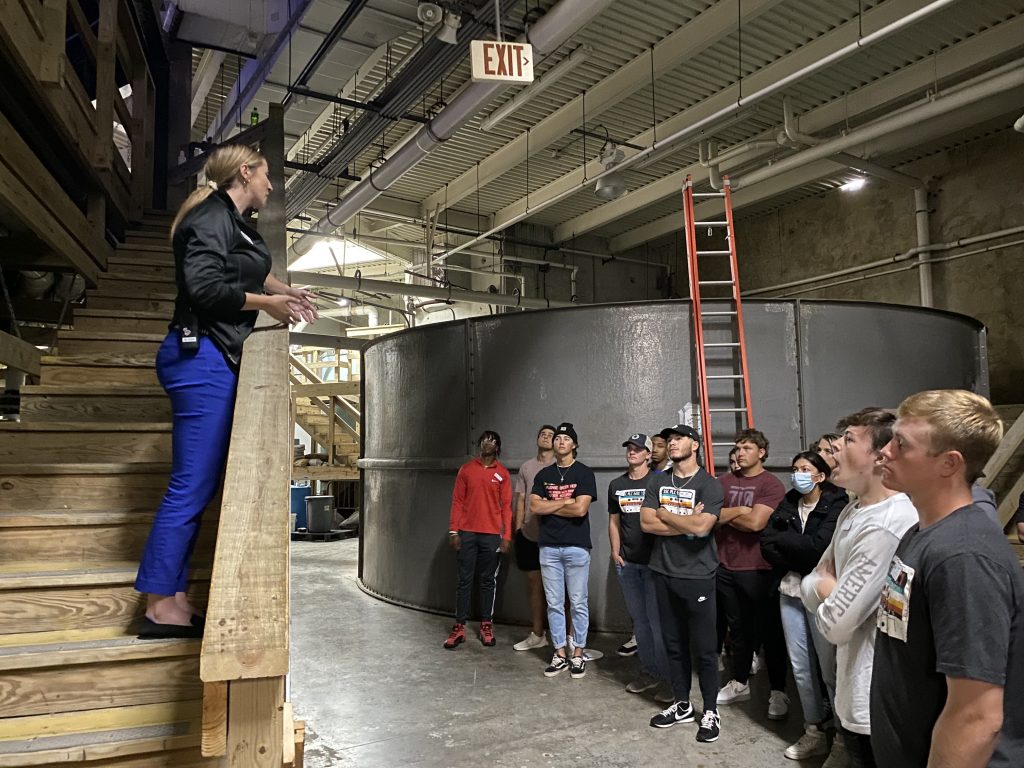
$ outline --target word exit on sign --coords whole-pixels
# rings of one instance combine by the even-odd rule
[[[472,78],[473,82],[482,81],[529,82],[534,81],[532,46],[528,43],[473,40],[471,44]]]

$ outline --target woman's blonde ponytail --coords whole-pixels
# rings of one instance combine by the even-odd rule
[[[187,214],[217,190],[226,190],[240,179],[240,169],[242,165],[254,167],[264,164],[266,159],[255,149],[243,144],[230,144],[221,146],[210,153],[202,171],[208,182],[194,190],[181,205],[171,226],[170,235],[172,239],[179,224]]]

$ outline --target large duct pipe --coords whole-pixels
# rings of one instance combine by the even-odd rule
[[[471,119],[486,104],[508,87],[509,83],[491,82],[470,83],[446,108],[394,150],[381,167],[350,188],[343,199],[320,220],[314,228],[317,232],[331,231],[343,225],[380,195]],[[535,57],[551,53],[566,40],[611,5],[614,0],[560,0],[518,40],[533,44]],[[303,255],[311,249],[315,238],[302,235],[292,243],[292,250],[297,255]]]
[[[293,284],[330,287],[384,294],[399,295],[463,302],[533,309],[577,306],[571,302],[555,301],[550,300],[445,287],[428,286],[399,283],[388,281],[316,273],[292,272],[290,277]]]

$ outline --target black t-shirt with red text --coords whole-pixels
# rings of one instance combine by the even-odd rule
[[[531,493],[541,498],[552,500],[590,496],[592,502],[597,501],[596,479],[592,469],[577,461],[568,467],[562,468],[552,464],[540,470],[535,477]],[[588,549],[592,548],[588,513],[581,517],[563,517],[556,515],[537,515],[540,525],[540,532],[538,542],[539,546],[574,546]]]

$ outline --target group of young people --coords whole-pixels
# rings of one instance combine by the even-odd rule
[[[845,417],[811,449],[793,456],[789,490],[764,467],[770,443],[753,428],[737,435],[728,472],[716,478],[702,466],[700,436],[689,424],[667,427],[656,436],[634,433],[623,442],[627,470],[608,485],[608,528],[611,556],[633,625],[640,673],[626,688],[631,694],[651,690],[667,707],[649,719],[657,729],[698,722],[697,741],[714,742],[721,735],[720,707],[751,699],[749,676],[759,650],[770,681],[767,718],[788,716],[787,673],[791,667],[805,721],[805,734],[784,752],[792,760],[827,754],[826,767],[1024,766],[1024,714],[1010,699],[1024,689],[1024,573],[993,515],[991,497],[974,485],[1002,437],[1002,424],[987,399],[962,390],[932,390],[908,397],[896,412],[872,406]],[[525,463],[514,481],[498,461],[500,437],[485,431],[478,456],[459,469],[448,534],[460,560],[456,623],[444,647],[464,642],[474,572],[480,581],[481,641],[494,645],[492,617],[497,558],[515,543],[516,564],[527,573],[533,626],[516,651],[546,646],[545,613],[554,654],[543,674],[585,677],[591,535],[589,506],[598,499],[594,472],[576,459],[580,441],[572,423],[540,428],[537,457]],[[702,701],[699,711],[690,700],[692,672],[696,671]],[[723,686],[719,676],[727,659],[730,667]]]

